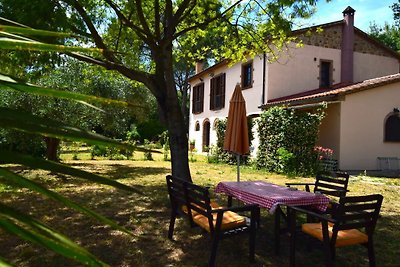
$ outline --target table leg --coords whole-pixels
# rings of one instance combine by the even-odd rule
[[[275,216],[274,220],[275,220],[274,224],[275,240],[275,254],[278,255],[279,255],[280,251],[280,219],[282,211],[280,207],[281,206],[278,206],[275,212]]]
[[[232,207],[232,196],[228,196],[228,202],[227,207]]]

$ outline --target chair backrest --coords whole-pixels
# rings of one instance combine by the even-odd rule
[[[186,207],[186,213],[192,226],[193,224],[193,215],[200,214],[208,218],[209,225],[212,232],[214,227],[213,222],[213,218],[211,212],[212,210],[209,192],[209,189],[206,187],[202,187],[194,184],[188,181],[175,177],[171,175],[167,175],[166,179],[172,208],[178,211],[182,207]]]
[[[333,232],[332,238],[332,242],[335,242],[337,236],[337,232],[341,230],[355,229],[360,228],[365,228],[366,233],[371,236],[374,231],[379,214],[383,199],[383,196],[379,194],[374,194],[372,195],[360,196],[342,197],[339,202],[339,206],[333,214],[333,218],[338,221],[334,225],[332,230]]]
[[[348,184],[349,179],[349,175],[347,173],[343,172],[337,172],[332,175],[328,175],[320,174],[317,175],[314,190],[314,192],[320,191],[323,194],[336,197],[343,197],[346,195]]]

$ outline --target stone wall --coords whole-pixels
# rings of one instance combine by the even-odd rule
[[[342,25],[335,25],[327,27],[320,30],[314,28],[309,31],[297,35],[297,38],[301,40],[303,44],[322,47],[336,49],[341,49],[342,35]],[[367,38],[361,33],[356,30],[355,33],[355,38],[354,51],[357,52],[367,54],[371,54],[380,56],[393,57],[389,52]]]

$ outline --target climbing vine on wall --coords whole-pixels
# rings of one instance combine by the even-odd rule
[[[259,145],[256,162],[258,168],[267,170],[272,172],[283,173],[291,175],[310,175],[314,174],[318,171],[317,156],[314,148],[318,138],[319,126],[325,114],[324,111],[327,105],[322,105],[311,112],[307,112],[280,107],[273,107],[262,113],[258,123]]]

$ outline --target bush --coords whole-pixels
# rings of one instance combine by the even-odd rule
[[[151,151],[147,151],[145,152],[144,153],[144,160],[154,161],[152,160],[154,160],[152,156],[152,152]],[[149,150],[153,149],[153,145],[146,139],[144,141],[144,148]]]
[[[0,129],[0,148],[4,150],[8,150],[31,155],[31,156],[44,158],[46,151],[46,145],[44,141],[43,137],[38,136],[11,130]]]
[[[260,142],[256,162],[258,169],[262,168],[272,172],[285,173],[291,175],[314,175],[318,170],[317,157],[314,149],[318,136],[319,126],[321,121],[324,116],[323,107],[317,109],[315,113],[305,112],[298,112],[280,107],[274,107],[261,114],[261,117],[258,123],[258,130]]]

